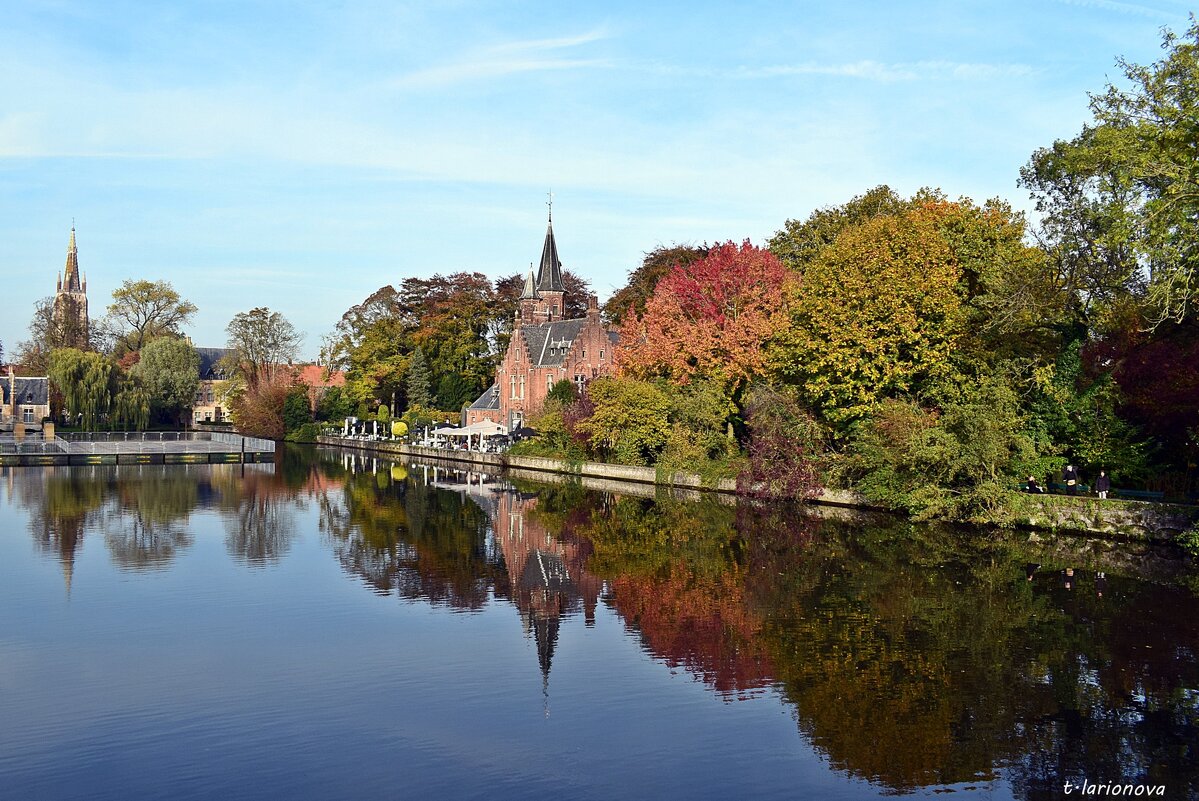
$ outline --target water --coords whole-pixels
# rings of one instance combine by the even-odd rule
[[[7,468],[0,479],[0,799],[654,798],[864,798],[956,792],[986,798],[1060,798],[1065,781],[1122,782],[1165,787],[1166,798],[1199,798],[1199,584],[1176,554],[1082,540],[916,526],[889,518],[805,516],[795,509],[613,494],[394,464],[341,453],[290,451],[275,465]]]

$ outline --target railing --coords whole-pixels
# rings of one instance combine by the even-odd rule
[[[233,452],[241,451],[262,453],[275,451],[275,443],[270,440],[226,432],[163,431],[159,432],[68,432],[47,440],[39,436],[29,436],[19,440],[11,435],[0,435],[0,454],[34,454],[144,452],[188,452],[187,443],[206,443],[194,450],[206,452],[223,449]]]

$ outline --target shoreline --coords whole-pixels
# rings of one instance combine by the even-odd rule
[[[1199,507],[1154,502],[1047,495],[1018,494],[1024,502],[1024,511],[1010,526],[1038,531],[1072,532],[1118,539],[1167,543],[1199,521]],[[699,493],[736,494],[735,480],[723,479],[715,486],[704,485],[699,475],[680,472],[660,474],[657,468],[592,462],[573,462],[551,458],[437,449],[388,441],[374,441],[321,436],[316,444],[401,456],[488,467],[505,471],[526,471],[571,476],[583,479],[641,484]],[[806,501],[818,506],[836,507],[903,515],[902,511],[878,506],[859,494],[846,490],[824,489],[819,497]]]

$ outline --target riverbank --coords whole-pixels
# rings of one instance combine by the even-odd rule
[[[1016,526],[1039,530],[1074,532],[1122,539],[1158,542],[1169,542],[1199,522],[1199,507],[1150,502],[1049,495],[1019,495],[1020,512],[1015,521]],[[565,475],[598,481],[630,482],[696,492],[736,493],[735,480],[723,479],[714,486],[704,484],[699,475],[682,472],[668,473],[649,467],[591,462],[572,462],[550,458],[449,450],[409,445],[397,442],[360,440],[337,437],[318,437],[319,444],[363,450],[385,454],[491,468],[497,470],[516,470]],[[810,502],[817,505],[889,512],[857,493],[845,490],[826,489]]]

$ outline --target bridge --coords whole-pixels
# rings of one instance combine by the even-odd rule
[[[273,462],[275,449],[274,441],[226,432],[167,431],[163,432],[73,432],[49,437],[0,435],[0,466],[96,465],[101,464],[169,464]]]

